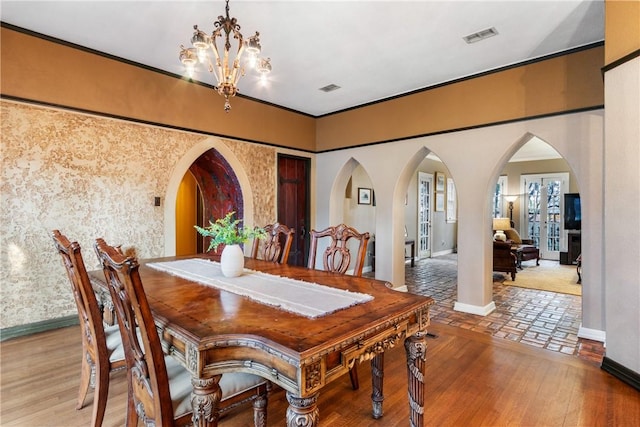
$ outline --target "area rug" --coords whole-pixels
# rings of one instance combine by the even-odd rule
[[[578,277],[575,265],[561,265],[556,261],[541,260],[539,266],[536,266],[534,261],[528,261],[523,263],[523,269],[518,271],[515,281],[512,281],[510,275],[498,273],[494,273],[494,281],[498,281],[505,285],[534,289],[581,296],[582,292],[581,284],[577,284]]]

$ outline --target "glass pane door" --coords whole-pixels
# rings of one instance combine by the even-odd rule
[[[431,227],[431,209],[433,189],[433,176],[419,171],[418,176],[418,242],[417,257],[418,259],[431,257],[431,237],[430,233]]]
[[[560,201],[563,193],[561,190],[562,184],[560,180],[549,180],[543,179],[543,185],[546,190],[546,213],[545,217],[546,223],[546,251],[549,253],[554,253],[554,257],[551,259],[559,260],[561,229],[561,208]]]
[[[565,189],[568,185],[568,174],[563,173],[556,176],[549,175],[531,176],[523,176],[524,192],[526,196],[526,216],[525,221],[527,229],[525,238],[532,239],[540,250],[542,259],[558,260],[560,251],[563,228],[561,212],[561,202]]]
[[[493,193],[491,210],[492,214],[492,218],[503,218],[507,216],[505,212],[504,205],[504,196],[507,183],[507,176],[500,176],[496,184],[495,189]]]

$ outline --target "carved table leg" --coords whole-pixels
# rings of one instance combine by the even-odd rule
[[[259,396],[253,401],[254,419],[254,427],[267,427],[267,414],[266,410],[267,404],[267,398],[264,396]]]
[[[318,393],[308,397],[302,398],[294,396],[289,392],[287,392],[286,397],[289,404],[286,415],[287,425],[289,427],[315,427],[318,425],[319,417],[319,411],[317,405]]]
[[[194,426],[205,427],[216,427],[218,423],[218,405],[221,399],[221,390],[218,383],[222,375],[217,375],[213,377],[201,379],[196,378],[192,378],[193,390],[191,400],[193,410],[193,414],[192,418]]]
[[[384,353],[378,353],[371,361],[372,383],[372,393],[371,397],[373,406],[373,412],[372,414],[374,419],[380,419],[383,415],[383,409],[382,404],[384,399],[383,394],[384,359]]]
[[[410,427],[422,427],[424,424],[424,381],[426,354],[426,331],[424,332],[419,332],[405,340],[405,348],[407,357],[408,377],[408,393],[410,409]]]

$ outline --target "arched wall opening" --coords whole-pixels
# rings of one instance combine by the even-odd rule
[[[579,194],[579,183],[576,175],[568,162],[552,144],[531,133],[525,133],[505,154],[506,160],[497,165],[497,175],[489,190],[490,218],[510,218],[513,227],[523,238],[534,240],[541,250],[541,258],[559,260],[558,255],[549,252],[567,249],[567,231],[564,226],[564,193]],[[543,187],[545,199],[540,198],[540,193],[532,194],[542,186],[538,183],[546,183],[549,189]],[[545,212],[540,213],[543,207]]]
[[[218,138],[210,137],[195,145],[177,162],[169,180],[165,196],[164,213],[165,226],[164,230],[165,244],[165,256],[175,255],[176,251],[176,205],[179,188],[184,176],[198,159],[209,150],[214,149],[220,154],[232,169],[236,176],[243,202],[243,220],[245,226],[253,226],[253,220],[254,210],[252,192],[248,177],[241,163],[231,150]],[[245,253],[249,250],[246,246]]]
[[[210,149],[197,158],[184,176],[179,189],[176,205],[176,255],[191,255],[207,251],[209,246],[209,238],[204,238],[195,231],[193,225],[204,227],[208,226],[210,222],[223,218],[228,214],[233,212],[233,219],[239,219],[244,218],[244,203],[240,186],[234,170],[219,152],[214,149]]]
[[[559,252],[566,251],[569,231],[574,232],[577,226],[570,224],[569,228],[565,227],[565,217],[564,194],[579,194],[579,185],[578,180],[570,165],[550,143],[530,134],[523,137],[524,143],[517,148],[512,157],[508,159],[498,177],[491,200],[492,217],[505,217],[513,221],[513,227],[523,238],[533,240],[539,246],[541,258],[551,260],[559,260]]]
[[[375,189],[370,177],[365,168],[355,158],[349,158],[338,172],[332,186],[331,192],[329,196],[330,213],[330,222],[323,226],[318,225],[316,230],[320,230],[330,226],[334,226],[343,223],[355,229],[360,233],[369,232],[370,240],[367,246],[363,272],[368,272],[375,269],[375,230],[376,207]],[[346,243],[353,257],[348,272],[352,271],[355,263],[355,254],[358,249],[357,243],[351,240]],[[329,242],[321,240],[316,255],[316,265],[322,265],[319,258]]]
[[[585,175],[580,173],[580,156],[576,156],[575,150],[577,141],[584,144],[588,149],[601,150],[599,138],[595,135],[590,135],[584,143],[579,138],[584,136],[584,128],[598,124],[587,121],[582,126],[571,129],[569,134],[562,132],[527,132],[509,147],[496,165],[495,179],[489,185],[490,219],[496,216],[496,195],[502,179],[505,183],[503,195],[515,196],[511,210],[505,198],[498,208],[502,217],[513,218],[514,227],[523,239],[533,239],[540,248],[540,255],[548,267],[549,263],[558,263],[558,268],[562,268],[561,264],[566,262],[568,248],[575,236],[576,231],[567,229],[564,225],[564,193],[579,194],[583,197],[598,199],[603,197],[597,193],[601,186],[586,182],[583,186]],[[604,330],[584,326],[585,320],[592,324],[598,324],[601,313],[601,305],[595,301],[602,290],[600,284],[595,285],[595,280],[582,281],[582,309],[583,323],[580,327],[579,336],[604,342]],[[542,193],[546,196],[539,203],[546,210],[546,214],[540,215],[539,225],[534,222],[539,210],[535,210],[536,200],[532,195],[530,183],[537,180],[550,188]],[[585,223],[599,224],[602,219],[596,217],[597,209],[592,205],[584,208],[583,219]],[[583,232],[578,230],[578,239],[599,241],[600,237],[599,225]],[[545,153],[534,154],[530,147],[535,146],[546,145],[549,150]],[[574,266],[570,266],[572,277],[571,283],[576,283],[579,277]],[[590,189],[584,195],[580,188]],[[539,234],[534,233],[538,227],[543,231]],[[600,175],[602,171],[597,171],[594,178]],[[535,268],[535,262],[528,267]],[[594,270],[598,272],[599,266],[595,266]],[[552,186],[558,194],[553,194]],[[554,256],[554,250],[560,254]],[[564,178],[568,181],[560,183]]]
[[[458,207],[457,237],[458,247],[458,291],[456,305],[457,310],[483,315],[490,313],[494,309],[492,285],[492,235],[489,202],[493,187],[509,158],[533,135],[551,144],[566,159],[580,184],[583,214],[583,327],[595,336],[602,336],[604,330],[602,252],[603,243],[602,216],[603,164],[596,159],[602,159],[603,147],[603,113],[599,110],[554,116],[416,138],[390,143],[319,153],[316,158],[317,164],[316,178],[317,188],[316,218],[319,224],[328,225],[330,213],[336,206],[324,206],[341,168],[350,159],[357,159],[370,175],[376,195],[376,250],[385,254],[383,260],[377,259],[376,278],[390,281],[395,287],[404,283],[404,267],[402,260],[404,199],[409,180],[415,167],[428,151],[425,147],[437,154],[455,179]]]
[[[394,204],[403,207],[402,217],[404,225],[404,229],[393,230],[405,239],[396,239],[403,248],[401,260],[407,269],[412,264],[405,261],[411,258],[412,245],[406,243],[413,242],[413,251],[417,260],[430,257],[451,254],[457,251],[457,199],[454,180],[452,174],[436,153],[422,146],[408,161],[398,180],[397,189],[400,196],[400,202],[394,200]]]

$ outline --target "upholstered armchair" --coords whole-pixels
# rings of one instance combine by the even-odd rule
[[[517,270],[517,257],[511,250],[511,242],[493,241],[493,271],[509,273],[511,275],[512,281],[515,281]]]
[[[536,259],[536,265],[540,265],[539,264],[540,253],[538,247],[535,246],[535,242],[530,239],[522,239],[517,230],[511,228],[503,231],[507,237],[507,242],[510,242],[512,246],[518,246],[518,265],[523,261],[526,261]],[[521,267],[521,265],[517,266]]]

